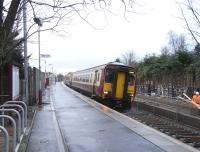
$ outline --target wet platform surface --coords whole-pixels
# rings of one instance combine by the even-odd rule
[[[179,151],[184,152],[193,151],[194,149],[189,147],[163,135],[155,131],[154,130],[124,116],[97,103],[93,102],[93,100],[83,96],[69,89],[60,83],[58,83],[49,89],[50,93],[49,104],[47,100],[37,113],[31,134],[27,150],[29,152],[61,152],[65,151],[72,152],[123,152],[121,151],[130,152],[150,152]]]

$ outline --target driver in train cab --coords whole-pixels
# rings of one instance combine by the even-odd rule
[[[195,103],[200,104],[200,97],[199,92],[195,92],[195,95],[193,95],[192,99]]]

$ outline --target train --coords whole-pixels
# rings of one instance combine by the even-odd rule
[[[111,62],[106,64],[105,64],[87,69],[74,72],[70,72],[65,76],[64,83],[68,86],[76,90],[85,94],[89,95],[94,98],[99,99],[98,101],[100,101],[105,104],[112,107],[120,107],[124,109],[128,109],[132,107],[131,106],[134,100],[136,92],[136,71],[133,67],[127,66],[121,63],[115,62]]]

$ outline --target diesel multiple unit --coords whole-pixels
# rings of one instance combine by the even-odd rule
[[[107,105],[114,106],[119,106],[125,108],[130,108],[135,96],[136,90],[135,84],[136,76],[135,69],[131,67],[123,65],[123,64],[114,62],[110,63],[91,68],[88,69],[75,72],[71,72],[66,75],[65,80],[65,84],[79,91],[97,98],[99,99]]]

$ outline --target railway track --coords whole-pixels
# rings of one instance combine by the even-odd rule
[[[136,101],[141,102],[147,103],[152,105],[157,106],[164,108],[172,109],[173,111],[187,113],[187,114],[191,114],[192,104],[183,101],[178,99],[163,98],[159,97],[161,98],[156,97],[140,95],[138,95],[137,94]]]
[[[197,128],[190,127],[178,122],[175,120],[169,119],[165,117],[159,116],[147,111],[137,109],[136,107],[133,107],[131,110],[124,112],[124,114],[142,123],[168,135],[181,141],[200,150],[200,130]]]

